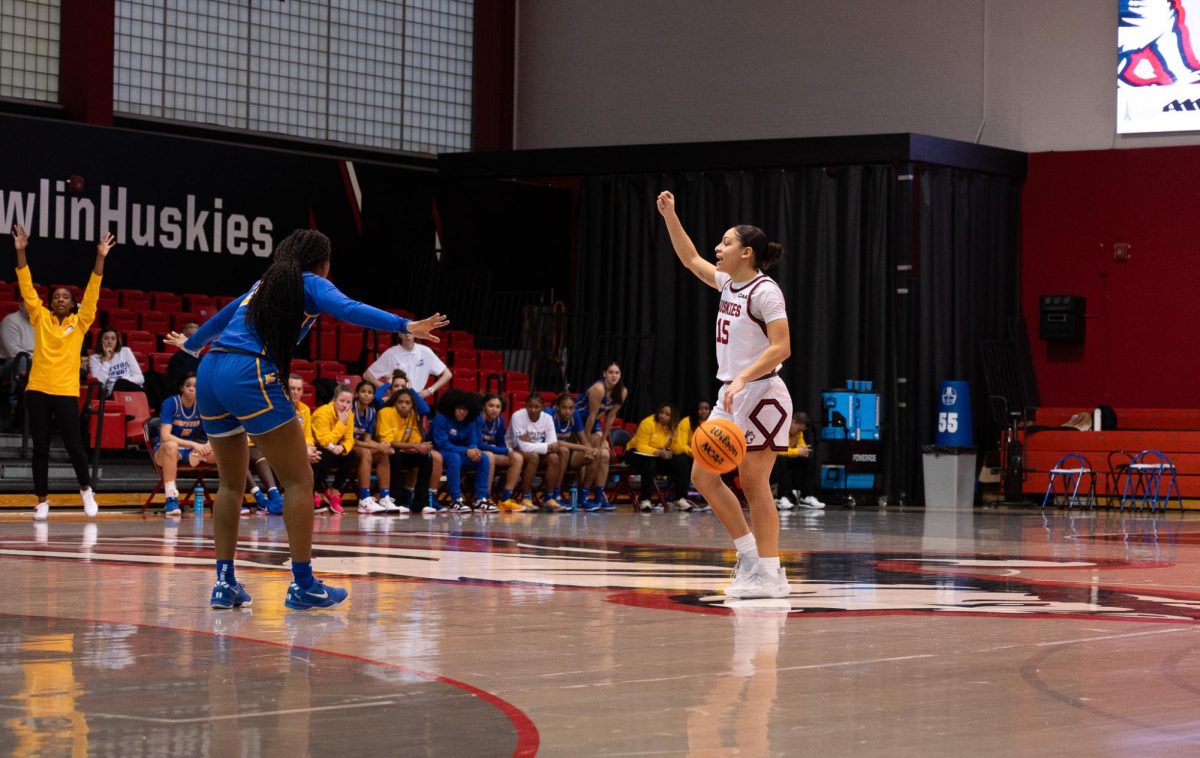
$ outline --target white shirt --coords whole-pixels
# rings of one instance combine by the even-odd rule
[[[107,362],[102,362],[100,356],[94,353],[89,356],[89,374],[97,380],[105,389],[106,393],[111,393],[113,387],[118,379],[125,379],[139,386],[144,385],[144,377],[133,352],[128,347],[124,347]]]
[[[34,329],[28,317],[20,311],[16,311],[0,319],[0,358],[7,360],[15,357],[21,353],[33,354],[35,343]]]
[[[550,414],[543,410],[536,422],[530,420],[527,409],[523,408],[513,412],[506,435],[506,442],[510,450],[514,448],[522,452],[530,452],[542,454],[548,452],[549,445],[557,443],[557,439],[554,422]]]
[[[787,318],[786,307],[782,291],[774,280],[762,273],[745,282],[735,283],[727,273],[716,271],[714,276],[721,295],[716,324],[716,353],[718,365],[717,378],[723,382],[730,382],[757,360],[770,344],[765,326],[772,321]]]
[[[438,376],[446,371],[446,366],[429,347],[416,343],[411,351],[406,349],[401,345],[394,345],[385,351],[368,367],[367,372],[381,381],[390,381],[394,370],[401,369],[407,374],[410,388],[417,392],[424,390],[431,376]]]

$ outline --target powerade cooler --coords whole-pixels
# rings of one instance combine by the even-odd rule
[[[846,502],[854,504],[853,491],[874,491],[878,481],[880,446],[880,411],[879,394],[873,390],[871,381],[848,380],[846,389],[830,389],[822,393],[823,417],[820,433],[820,487],[825,490],[844,493]]]

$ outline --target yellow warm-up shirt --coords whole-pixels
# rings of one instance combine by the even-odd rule
[[[659,449],[666,448],[670,449],[672,453],[680,453],[679,446],[679,428],[674,433],[668,428],[658,423],[654,414],[643,419],[639,424],[635,434],[626,447],[626,449],[649,455],[655,455]]]
[[[390,406],[382,409],[378,412],[376,426],[376,437],[379,442],[386,444],[394,442],[405,444],[417,444],[423,441],[422,435],[419,424],[419,418],[415,412],[410,412],[408,418],[401,418],[397,410]]]
[[[30,268],[26,266],[16,269],[18,283],[35,335],[35,348],[27,389],[42,392],[49,395],[78,397],[82,347],[85,336],[95,319],[102,277],[91,273],[78,313],[70,314],[60,322],[42,302],[34,288]]]
[[[788,449],[784,452],[778,453],[782,457],[800,457],[800,449],[807,446],[802,431],[794,440],[790,439]]]
[[[306,442],[310,445],[316,445],[313,435],[312,424],[312,413],[309,407],[303,402],[297,402],[293,404],[302,425]]]
[[[338,422],[336,411],[332,402],[315,410],[312,414],[311,420],[312,434],[317,446],[323,448],[332,444],[341,444],[347,453],[353,449],[354,443],[354,418],[352,412],[347,423]]]
[[[684,416],[677,427],[675,440],[672,445],[672,453],[679,454],[691,455],[691,445],[694,432],[689,416]]]

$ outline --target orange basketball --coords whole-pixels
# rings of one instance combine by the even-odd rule
[[[744,458],[747,445],[743,431],[732,421],[725,419],[709,419],[700,424],[693,436],[692,443],[692,452],[695,461],[708,471],[719,474],[731,471],[738,467]]]

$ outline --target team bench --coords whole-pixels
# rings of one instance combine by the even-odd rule
[[[1097,496],[1109,494],[1115,480],[1109,475],[1111,468],[1129,462],[1129,457],[1143,450],[1158,450],[1170,458],[1177,468],[1180,494],[1186,499],[1200,499],[1200,409],[1116,409],[1116,425],[1114,429],[1098,431],[1078,431],[1061,427],[1079,413],[1092,414],[1092,408],[1060,407],[1037,408],[1023,435],[1026,476],[1022,491],[1039,500],[1046,490],[1049,472],[1064,454],[1077,453],[1087,458],[1096,474]],[[1122,478],[1119,488],[1125,486]]]

